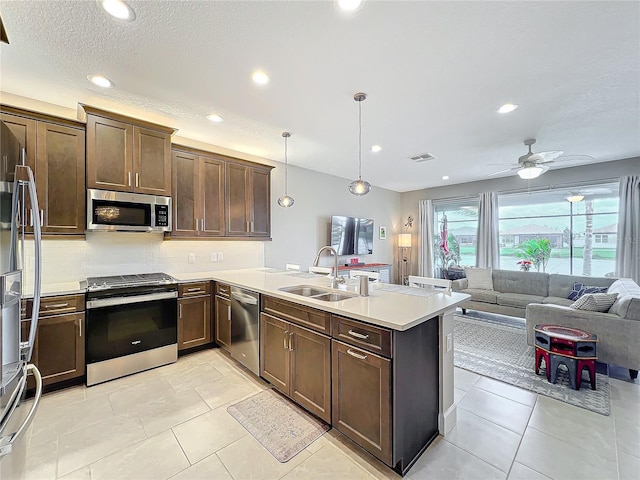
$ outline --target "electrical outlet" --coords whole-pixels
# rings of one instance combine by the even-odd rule
[[[211,253],[210,261],[213,263],[214,262],[218,262],[218,254],[214,252],[215,253]]]
[[[446,351],[448,352],[452,350],[452,333],[450,333],[446,335]]]
[[[188,256],[188,263],[190,264],[194,264],[195,262],[195,254],[193,253],[189,253]]]
[[[221,262],[223,261],[223,252],[218,252],[218,261]]]

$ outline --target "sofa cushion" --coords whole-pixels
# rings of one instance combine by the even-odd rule
[[[570,306],[573,302],[573,301],[566,298],[557,297],[551,296],[547,297],[545,297],[542,302],[544,304],[550,304],[566,306]]]
[[[611,307],[617,299],[618,295],[617,293],[610,294],[602,293],[597,293],[584,295],[572,304],[571,303],[570,308],[596,312],[608,312]]]
[[[531,303],[542,303],[545,297],[536,295],[532,295],[517,293],[497,293],[497,301],[498,305],[509,306],[513,307],[526,308],[527,305]]]
[[[640,287],[631,279],[627,278],[623,278],[615,281],[609,288],[607,293],[618,293],[618,298],[610,308],[609,313],[616,314],[623,318],[635,320],[640,320]]]
[[[492,290],[478,289],[465,289],[461,292],[471,295],[471,300],[479,301],[480,302],[496,304],[496,296],[498,292]]]
[[[556,274],[549,274],[548,296],[567,298],[575,283],[579,283],[586,285],[600,287],[609,287],[617,279],[606,277],[596,277]]]
[[[602,287],[589,285],[585,285],[579,282],[574,282],[572,290],[567,297],[567,299],[575,301],[585,294],[598,293],[606,293],[609,287]]]
[[[493,289],[499,292],[518,293],[520,294],[535,295],[543,297],[548,297],[548,290],[549,274],[538,272],[510,271],[505,270],[493,270]]]
[[[481,268],[465,267],[465,274],[468,281],[468,288],[473,289],[492,290],[494,289],[493,285],[492,272],[492,268]]]

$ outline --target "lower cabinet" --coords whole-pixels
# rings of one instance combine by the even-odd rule
[[[392,429],[391,406],[392,402],[391,389],[391,360],[332,339],[333,354],[332,359],[333,403],[332,426],[343,433],[387,464],[392,463],[392,448],[391,437]]]
[[[183,350],[198,346],[207,344],[212,342],[211,321],[211,305],[210,282],[194,282],[196,283],[180,284],[178,290],[179,294],[178,303],[178,350]]]
[[[44,386],[81,377],[85,375],[85,313],[81,311],[84,304],[84,295],[75,295],[73,296],[45,297],[41,301],[40,312],[31,362],[37,366],[41,373]],[[31,321],[22,321],[22,337],[25,342],[28,336]],[[32,301],[28,299],[23,313],[25,317],[31,315]]]
[[[327,422],[331,423],[331,338],[267,314],[261,313],[261,376],[270,382],[283,393],[293,399],[309,411]]]

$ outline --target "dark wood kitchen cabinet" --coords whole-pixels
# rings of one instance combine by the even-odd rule
[[[32,361],[40,370],[45,386],[64,381],[80,378],[85,375],[85,340],[84,336],[85,326],[84,295],[70,295],[48,297],[42,298],[34,347]],[[23,340],[26,340],[29,331],[30,321],[23,321]],[[32,300],[27,300],[25,316],[30,319],[32,312]]]
[[[215,309],[215,343],[228,352],[231,346],[231,312],[230,289],[228,285],[216,282]]]
[[[84,125],[74,121],[47,116],[33,112],[2,106],[2,119],[26,149],[26,162],[33,170],[38,194],[39,212],[28,211],[25,220],[26,231],[32,232],[33,221],[41,221],[42,234],[65,234],[82,235],[85,231],[86,216],[85,169],[85,134]]]
[[[196,153],[191,153],[184,148],[172,150],[172,173],[173,223],[172,236],[201,237],[215,237],[224,235],[224,176],[225,162],[217,158]]]
[[[228,236],[249,237],[270,237],[270,167],[258,166],[229,162],[226,167],[226,230]]]
[[[180,284],[178,288],[179,295],[178,302],[178,350],[183,350],[198,346],[204,345],[212,342],[211,321],[211,282],[196,282],[184,284]]]
[[[109,112],[81,104],[81,115],[83,120],[86,116],[86,158],[87,187],[91,188],[167,196],[171,196],[171,137],[175,131],[171,128]]]
[[[263,311],[261,315],[261,345],[260,368],[261,376],[270,382],[283,393],[326,422],[331,422],[331,341],[330,337],[308,329]]]

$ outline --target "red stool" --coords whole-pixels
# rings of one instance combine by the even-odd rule
[[[539,375],[539,371],[541,364],[542,359],[544,359],[545,363],[546,376],[548,381],[550,381],[550,365],[549,352],[540,347],[536,346],[535,349],[535,371],[536,375]]]

